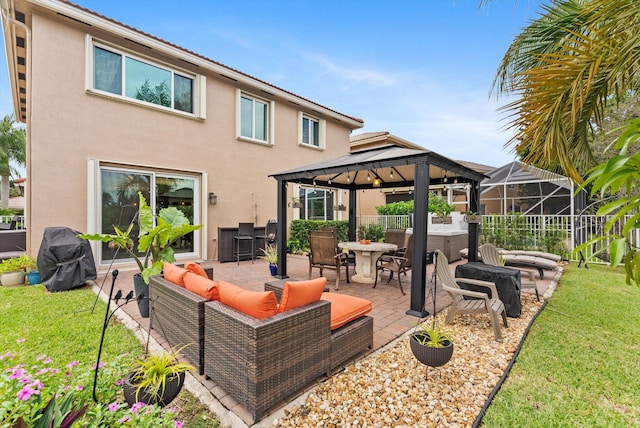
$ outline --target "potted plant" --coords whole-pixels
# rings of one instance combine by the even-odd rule
[[[358,236],[360,244],[368,244],[372,242],[376,242],[381,241],[384,236],[384,231],[382,226],[377,224],[369,224],[367,225],[363,224],[358,227]]]
[[[433,224],[452,224],[452,219],[450,216],[451,212],[455,209],[455,206],[446,202],[443,198],[439,197],[435,192],[429,192],[428,205],[428,211],[435,215],[431,218]]]
[[[28,254],[24,254],[22,255],[3,260],[0,264],[0,283],[4,286],[10,287],[14,286],[23,285],[25,282],[25,276],[27,271],[32,271],[37,268],[36,259]]]
[[[149,317],[149,304],[148,299],[144,298],[149,296],[148,292],[149,276],[161,274],[164,262],[175,263],[175,257],[172,245],[182,237],[194,231],[201,229],[203,225],[191,225],[184,213],[175,207],[162,208],[158,213],[154,222],[153,211],[140,191],[139,196],[138,222],[139,228],[137,248],[130,235],[133,228],[133,223],[124,231],[114,225],[115,234],[80,234],[79,237],[84,239],[101,241],[125,250],[138,266],[141,273],[134,275],[134,285],[140,312],[143,317]]]
[[[277,247],[275,244],[271,244],[264,248],[260,248],[260,250],[263,254],[257,257],[264,260],[269,261],[269,267],[271,275],[274,276],[277,274],[277,264],[278,258]]]
[[[451,359],[453,351],[453,343],[449,335],[445,332],[436,324],[435,317],[433,323],[429,326],[421,325],[416,327],[416,330],[410,335],[410,347],[414,355],[421,363],[431,367],[438,367],[444,365]]]
[[[346,211],[346,205],[342,204],[337,204],[339,205],[334,206],[334,210],[337,211]]]
[[[193,366],[179,361],[179,353],[184,347],[174,351],[157,354],[149,354],[135,360],[130,371],[125,377],[123,385],[123,392],[127,402],[131,407],[134,403],[141,402],[148,404],[157,404],[161,406],[166,406],[177,396],[183,386],[186,372],[192,370]]]
[[[468,223],[480,223],[481,221],[481,215],[473,211],[469,211],[465,212],[464,220]]]
[[[302,203],[300,198],[295,196],[291,196],[290,200],[291,201],[287,204],[293,208],[300,208],[302,207]]]

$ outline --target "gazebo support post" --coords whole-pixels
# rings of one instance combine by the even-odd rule
[[[278,221],[277,226],[277,250],[278,254],[277,273],[275,277],[280,279],[284,279],[288,278],[287,273],[287,255],[286,250],[287,234],[286,230],[287,222],[287,183],[285,180],[277,179],[277,217]]]
[[[480,228],[479,223],[469,223],[468,228],[468,261],[474,262],[478,261],[478,256],[479,238]],[[471,184],[469,203],[469,210],[472,212],[479,213],[479,203],[480,195],[479,182],[475,181],[471,181],[470,186]]]
[[[349,208],[348,231],[348,239],[353,242],[357,240],[356,236],[357,228],[356,219],[357,221],[357,210],[356,201],[357,191],[354,187],[349,190]]]
[[[415,178],[414,213],[411,287],[410,308],[405,314],[423,318],[430,314],[425,310],[426,286],[426,269],[427,271],[426,249],[428,214],[429,165],[425,163],[415,163]]]

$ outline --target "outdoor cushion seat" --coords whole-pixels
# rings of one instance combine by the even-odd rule
[[[524,255],[537,257],[541,257],[555,262],[559,262],[563,259],[561,256],[551,253],[539,251],[529,250],[502,250],[500,251],[502,254],[517,255]]]
[[[241,312],[258,319],[263,319],[274,315],[278,312],[278,307],[274,291],[256,291],[246,290],[240,287],[221,280],[218,285],[218,289],[220,297],[220,302]]]
[[[335,330],[346,324],[367,314],[372,310],[372,303],[365,299],[338,293],[322,293],[322,299],[331,302],[331,330]]]
[[[526,266],[536,268],[541,279],[544,279],[544,270],[555,270],[557,267],[557,262],[552,260],[548,257],[542,256],[536,254],[544,254],[554,256],[556,258],[561,260],[560,256],[556,256],[550,253],[539,252],[537,251],[513,250],[499,250],[500,254],[505,265],[522,266]],[[468,258],[468,249],[466,248],[459,251],[462,258]],[[478,254],[478,260],[482,260],[481,256]]]

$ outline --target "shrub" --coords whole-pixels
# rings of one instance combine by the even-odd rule
[[[309,231],[327,228],[332,228],[336,229],[338,241],[343,242],[348,240],[348,221],[344,220],[293,220],[290,226],[289,235],[287,246],[288,251],[292,253],[300,253],[309,249]]]

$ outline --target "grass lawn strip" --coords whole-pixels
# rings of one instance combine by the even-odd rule
[[[43,286],[29,286],[12,288],[0,287],[0,355],[7,353],[19,353],[18,358],[28,367],[42,362],[42,355],[50,358],[53,364],[63,368],[69,363],[77,361],[79,367],[90,367],[95,364],[106,305],[100,298],[93,312],[90,312],[97,297],[88,287],[59,293],[48,293]],[[135,357],[144,352],[141,343],[130,330],[112,318],[111,324],[106,331],[101,362],[118,361],[124,367],[128,367]],[[177,409],[179,418],[189,427],[219,426],[214,414],[184,389],[173,404]],[[83,386],[89,394],[94,384],[90,382]],[[0,397],[1,402],[11,397]],[[120,376],[124,378],[125,370]],[[118,395],[122,398],[119,390]]]
[[[640,425],[640,357],[640,341],[638,333],[640,326],[640,288],[625,285],[623,270],[589,264],[589,269],[579,268],[574,264],[566,269],[560,286],[534,325],[511,374],[494,400],[483,420],[487,426],[525,426],[534,427],[563,426],[592,426],[623,427]]]

